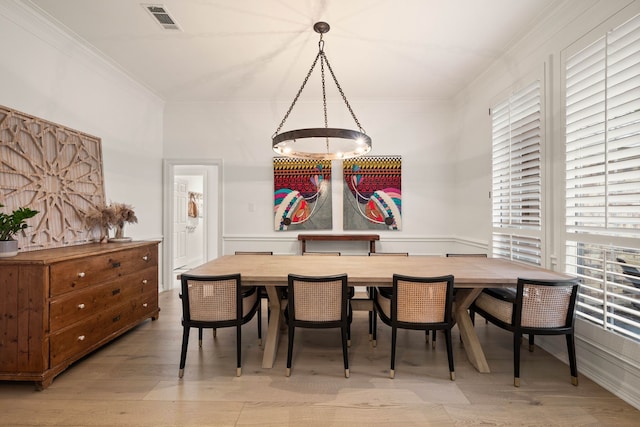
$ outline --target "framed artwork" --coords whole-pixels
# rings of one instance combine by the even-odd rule
[[[286,157],[274,157],[274,229],[278,231],[321,230],[332,229],[331,176],[331,160],[318,160],[298,159]]]
[[[343,229],[348,230],[401,230],[402,224],[401,164],[401,156],[364,156],[343,161],[344,190],[343,195]]]
[[[24,251],[85,243],[91,239],[84,219],[88,210],[104,205],[105,201],[103,180],[101,139],[6,107],[0,106],[0,194],[0,202],[7,211],[26,206],[40,212],[28,222],[29,227],[17,236],[20,248]]]

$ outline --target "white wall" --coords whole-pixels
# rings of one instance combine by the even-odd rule
[[[545,145],[547,160],[545,174],[548,180],[545,187],[547,207],[546,265],[563,271],[564,185],[562,180],[564,168],[564,143],[561,104],[561,52],[607,20],[621,23],[640,13],[640,1],[624,0],[574,0],[561,3],[559,9],[549,16],[521,40],[499,61],[480,75],[472,85],[461,92],[456,100],[456,115],[459,119],[457,140],[455,201],[458,227],[456,232],[470,241],[490,239],[491,229],[489,192],[491,188],[491,123],[488,110],[496,101],[504,99],[510,91],[531,82],[534,76],[541,76],[546,88]],[[578,318],[576,328],[578,370],[635,406],[640,409],[640,345]],[[541,337],[535,342],[562,360],[567,360],[565,341],[558,337]]]
[[[297,232],[277,232],[273,230],[273,152],[271,148],[271,138],[289,104],[285,103],[168,103],[165,110],[164,131],[165,144],[164,153],[165,158],[223,158],[223,225],[224,253],[231,253],[235,250],[273,250],[277,253],[294,253],[298,251]],[[373,155],[402,155],[403,230],[399,232],[382,232],[381,250],[397,250],[395,246],[407,248],[413,253],[442,253],[442,241],[454,234],[453,214],[454,176],[453,162],[452,108],[449,102],[420,102],[416,101],[396,102],[349,99],[351,104],[364,128],[373,140]],[[342,232],[342,201],[341,162],[333,161],[333,190],[334,232]],[[308,126],[315,119],[315,126],[322,126],[321,107],[305,105],[295,105]],[[339,111],[344,105],[329,103],[328,112]],[[297,127],[295,122],[288,123],[286,129]],[[339,127],[342,123],[334,124],[329,125]]]
[[[127,225],[126,234],[137,239],[162,238],[162,209],[161,174],[163,101],[44,20],[38,17],[19,3],[1,2],[0,7],[0,39],[3,43],[0,58],[0,104],[102,138],[104,181],[107,201],[123,202],[134,206],[139,223]]]

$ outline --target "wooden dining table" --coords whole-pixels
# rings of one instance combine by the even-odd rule
[[[518,278],[559,280],[570,278],[567,275],[531,265],[499,258],[419,256],[397,257],[346,256],[316,257],[277,255],[272,256],[256,255],[227,255],[215,259],[190,270],[186,273],[197,275],[219,275],[240,273],[243,285],[260,285],[266,287],[271,313],[264,348],[262,368],[271,368],[275,361],[280,334],[284,320],[284,310],[286,302],[281,301],[282,290],[286,287],[289,273],[316,276],[347,274],[349,286],[392,286],[392,274],[425,277],[454,275],[454,286],[457,290],[454,314],[469,362],[480,372],[489,373],[490,369],[467,309],[485,287],[515,287]]]

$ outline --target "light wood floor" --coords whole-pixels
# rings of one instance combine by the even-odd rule
[[[197,331],[192,331],[184,379],[177,379],[181,338],[180,309],[177,291],[160,294],[161,314],[159,320],[146,322],[114,342],[77,363],[57,378],[47,390],[37,393],[31,383],[0,382],[0,426],[49,425],[80,426],[231,426],[239,425],[362,426],[382,425],[451,426],[455,425],[600,426],[637,426],[640,422],[640,412],[583,376],[578,387],[571,386],[568,367],[538,348],[531,354],[523,347],[521,388],[512,387],[512,356],[510,334],[479,320],[477,327],[493,373],[480,375],[469,365],[454,328],[455,382],[449,380],[443,336],[438,336],[436,349],[425,343],[423,333],[418,331],[400,331],[395,380],[389,379],[390,334],[387,325],[379,324],[378,348],[369,346],[366,313],[355,313],[350,354],[351,378],[344,379],[338,330],[299,330],[296,335],[292,376],[285,377],[286,351],[286,332],[280,344],[274,369],[261,369],[261,349],[257,344],[255,320],[243,328],[243,376],[235,377],[235,331],[229,328],[219,330],[216,340],[207,332],[202,349],[197,347]]]

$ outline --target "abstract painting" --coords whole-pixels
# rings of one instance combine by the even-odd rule
[[[331,160],[316,160],[298,159],[286,157],[274,157],[274,227],[275,231],[319,230],[330,230],[332,226],[331,181]]]
[[[343,199],[343,229],[348,230],[401,230],[402,222],[401,167],[401,156],[368,156],[344,160],[343,165],[344,184]]]

